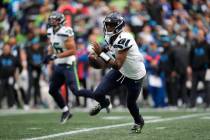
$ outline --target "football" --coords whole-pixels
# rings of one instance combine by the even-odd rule
[[[107,64],[106,63],[102,58],[97,56],[98,55],[92,54],[91,54],[88,56],[89,60],[89,65],[94,68],[97,69],[103,69],[107,68]]]

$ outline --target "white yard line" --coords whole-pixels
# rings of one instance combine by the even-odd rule
[[[53,138],[58,137],[65,136],[69,135],[68,136],[81,133],[86,132],[94,131],[97,130],[101,130],[120,127],[131,125],[134,123],[123,123],[125,124],[120,124],[104,126],[100,127],[89,128],[80,130],[71,131],[65,132],[49,135],[38,137],[23,139],[26,140],[40,140]],[[154,123],[170,121],[175,120],[187,119],[190,118],[203,116],[210,115],[210,113],[200,113],[198,114],[186,115],[174,117],[164,118],[160,119],[150,120],[146,121],[146,123]]]
[[[42,113],[40,114],[47,113],[56,113],[61,111],[58,109],[30,109],[29,111],[25,111],[20,109],[14,110],[10,109],[12,110],[4,109],[0,109],[0,117],[3,116],[14,116],[18,115],[33,114],[38,114]],[[185,109],[171,110],[170,110],[167,108],[162,109],[146,108],[142,108],[141,111],[141,113],[148,112],[192,112],[195,113],[193,112],[201,113],[205,111],[201,109],[199,109],[197,111]],[[89,109],[83,109],[75,108],[71,111],[76,112],[89,112]],[[123,108],[119,109],[112,109],[112,112],[127,112],[127,109],[126,108]],[[209,113],[210,111],[210,110],[208,111]]]
[[[58,110],[43,109],[32,109],[28,111],[20,110],[0,110],[0,117],[3,116],[14,116],[18,115],[33,114],[40,114],[51,113],[55,113],[56,112],[57,114]]]

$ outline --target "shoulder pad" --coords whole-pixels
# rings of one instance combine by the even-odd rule
[[[74,34],[73,29],[70,27],[65,27],[64,33],[67,34],[69,35],[67,36],[73,36]]]
[[[57,34],[57,36],[64,37],[62,38],[68,39],[66,38],[70,37],[74,35],[72,28],[63,26],[59,31]]]
[[[112,46],[115,48],[119,48],[117,49],[122,50],[132,47],[132,43],[131,43],[133,38],[131,34],[130,33],[126,33],[124,32],[123,33],[122,32],[117,40],[117,42]]]

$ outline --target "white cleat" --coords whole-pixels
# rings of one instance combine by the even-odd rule
[[[108,107],[106,107],[106,112],[109,113],[110,113],[110,112],[112,108],[112,104],[110,103]]]

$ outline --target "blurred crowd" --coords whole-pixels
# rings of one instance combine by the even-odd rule
[[[193,108],[200,105],[208,108],[210,104],[210,24],[210,0],[104,0],[13,0],[2,0],[0,3],[0,107],[4,108],[7,104],[9,108],[18,107],[26,109],[44,107],[50,107],[52,103],[48,96],[48,84],[49,76],[52,72],[51,65],[46,66],[42,64],[42,60],[45,54],[48,43],[46,35],[48,15],[55,10],[62,12],[66,18],[66,26],[71,26],[75,33],[75,39],[77,46],[77,66],[80,83],[82,88],[89,88],[94,89],[107,70],[97,70],[89,67],[88,62],[89,43],[95,41],[99,42],[102,45],[106,44],[103,38],[103,20],[107,14],[114,11],[118,11],[124,16],[126,23],[125,31],[130,32],[135,38],[140,50],[144,55],[147,72],[147,77],[145,77],[144,87],[140,101],[141,106],[149,106],[157,108],[162,107],[168,107],[172,108],[183,107]],[[112,92],[111,100],[114,107],[121,106],[126,106],[126,89],[123,87]],[[72,106],[87,106],[87,99],[75,98],[70,95]],[[65,89],[60,89],[65,97]]]

